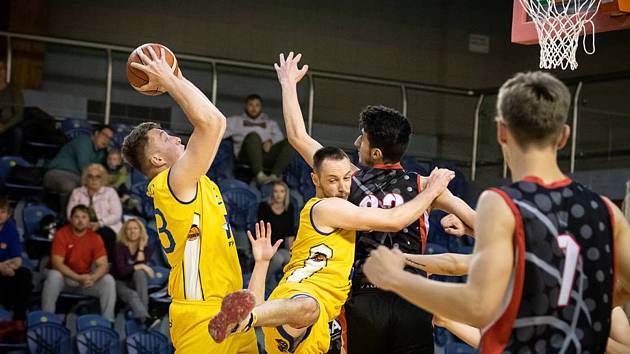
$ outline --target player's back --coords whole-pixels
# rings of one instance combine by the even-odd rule
[[[517,352],[528,349],[532,352],[601,353],[605,351],[610,324],[613,291],[615,282],[613,268],[614,257],[613,224],[608,204],[598,195],[583,186],[568,179],[547,186],[539,178],[529,177],[524,180],[496,190],[506,201],[515,215],[515,264],[501,312],[496,321],[486,329],[482,338],[481,349],[482,353]]]
[[[352,269],[353,264],[356,232],[347,230],[337,229],[329,233],[323,233],[312,223],[312,211],[314,206],[322,200],[318,198],[311,198],[305,205],[301,212],[299,226],[296,238],[291,249],[291,259],[284,269],[284,275],[280,283],[300,283],[313,289],[334,303],[334,309],[326,309],[330,311],[337,312],[337,314],[332,314],[333,318],[337,315],[340,308],[345,301],[351,285]]]
[[[172,193],[168,182],[169,170],[164,170],[150,181],[147,194],[153,199],[159,238],[172,270],[169,277],[169,293],[174,300],[195,300],[210,301],[219,303],[225,295],[242,288],[242,277],[235,244],[228,220],[227,212],[218,187],[205,175],[200,177],[195,198],[191,201],[179,201]]]

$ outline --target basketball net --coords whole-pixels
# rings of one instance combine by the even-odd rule
[[[538,35],[540,47],[540,68],[547,69],[561,68],[565,70],[570,66],[571,70],[575,70],[578,66],[576,55],[579,37],[583,36],[582,46],[585,52],[590,55],[595,52],[595,41],[594,37],[595,27],[592,20],[599,8],[601,0],[519,0],[522,5],[535,24]],[[586,44],[586,25],[592,26],[592,50],[587,49]]]

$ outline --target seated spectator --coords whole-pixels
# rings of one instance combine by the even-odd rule
[[[274,181],[272,188],[272,193],[268,199],[259,204],[258,213],[258,219],[271,223],[272,229],[272,245],[279,239],[284,239],[284,245],[281,245],[271,260],[268,269],[266,281],[266,290],[268,294],[278,285],[277,276],[288,262],[290,258],[290,249],[296,233],[294,218],[294,207],[290,204],[289,191],[288,187],[284,182],[278,181]]]
[[[94,163],[104,164],[106,156],[106,149],[113,135],[113,130],[108,125],[98,126],[93,135],[80,134],[61,148],[58,153],[48,166],[48,170],[44,176],[43,185],[47,190],[60,194],[60,208],[63,209],[67,203],[68,197],[74,188],[80,185],[81,179],[81,171],[88,165]]]
[[[7,78],[6,65],[4,60],[0,60],[0,138],[3,142],[2,146],[6,147],[6,152],[11,155],[20,155],[20,153],[23,137],[23,132],[20,126],[23,116],[24,101],[21,90],[13,84],[7,82]]]
[[[115,148],[108,150],[107,157],[106,166],[108,174],[108,179],[107,184],[113,188],[122,196],[122,193],[127,193],[127,187],[126,185],[129,179],[129,173],[126,166],[124,165],[122,155],[120,150]]]
[[[70,213],[74,206],[81,204],[86,205],[89,210],[90,223],[89,227],[96,232],[102,237],[107,251],[108,257],[113,258],[116,240],[116,235],[120,230],[122,226],[122,207],[120,199],[115,190],[111,187],[106,186],[108,176],[107,172],[103,166],[99,164],[90,164],[84,170],[81,178],[82,186],[73,190],[67,206],[67,215],[70,219]]]
[[[141,321],[149,328],[153,327],[159,323],[159,319],[150,316],[148,309],[149,302],[148,291],[147,276],[154,279],[155,275],[153,269],[148,266],[148,261],[152,254],[152,249],[150,246],[148,236],[144,225],[136,219],[130,219],[124,223],[121,230],[118,234],[118,240],[115,255],[113,262],[113,274],[116,281],[116,287],[117,293],[121,300],[130,306],[135,317]]]
[[[234,143],[234,152],[239,162],[250,165],[251,170],[259,184],[264,184],[278,179],[290,161],[293,150],[281,131],[277,123],[262,112],[262,98],[257,95],[251,95],[246,98],[244,114],[227,118],[226,138],[231,137]],[[264,169],[270,171],[269,175],[265,174]]]
[[[26,314],[32,289],[32,276],[31,271],[21,266],[22,264],[22,249],[19,236],[14,221],[10,218],[11,212],[7,196],[0,196],[0,301],[5,307],[13,309],[14,313],[13,319],[20,321],[26,320]]]
[[[97,297],[99,298],[102,316],[113,322],[116,297],[115,280],[108,272],[109,268],[107,255],[102,239],[90,227],[89,207],[80,204],[73,207],[70,213],[70,223],[56,231],[52,244],[51,255],[51,262],[52,268],[47,272],[42,294],[42,310],[51,312],[55,312],[57,298],[62,291]]]

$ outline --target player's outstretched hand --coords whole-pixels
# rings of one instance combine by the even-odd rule
[[[426,191],[430,191],[434,193],[437,197],[444,192],[451,180],[455,177],[455,173],[450,170],[442,168],[435,168],[431,173],[427,182]]]
[[[166,61],[165,49],[161,47],[159,57],[151,45],[146,48],[149,51],[150,57],[145,54],[142,50],[136,50],[136,52],[142,60],[143,64],[132,62],[131,66],[146,73],[150,81],[139,89],[143,90],[157,90],[162,92],[166,92],[167,80],[175,77],[173,70]]]
[[[363,266],[363,270],[368,279],[371,283],[384,290],[392,290],[395,284],[396,274],[403,271],[406,264],[406,259],[403,253],[398,248],[390,249],[384,246],[380,246],[376,249],[371,251],[369,257]]]
[[[252,252],[255,262],[269,262],[283,241],[282,239],[277,240],[275,244],[272,247],[271,240],[271,224],[267,223],[265,228],[265,223],[262,221],[256,224],[255,230],[256,238],[254,238],[249,230],[246,232],[252,246]]]
[[[451,235],[459,237],[471,234],[470,231],[471,231],[457,216],[453,214],[449,214],[441,219],[441,224],[445,232]]]
[[[304,77],[308,70],[308,65],[304,65],[301,69],[298,69],[298,64],[301,58],[301,53],[294,56],[294,52],[290,52],[285,60],[284,54],[282,52],[279,56],[279,64],[274,62],[274,67],[276,70],[278,77],[278,79],[281,85],[295,85]]]

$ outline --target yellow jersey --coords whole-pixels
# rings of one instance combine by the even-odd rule
[[[322,200],[319,198],[311,198],[305,205],[301,212],[297,235],[291,249],[291,259],[284,269],[284,275],[280,283],[301,283],[312,289],[316,289],[322,300],[327,302],[326,309],[331,320],[337,317],[348,296],[350,290],[354,258],[356,231],[337,229],[329,233],[321,232],[313,222],[312,216],[313,208]]]
[[[316,300],[320,309],[319,317],[302,338],[298,339],[292,337],[278,327],[262,327],[265,338],[265,349],[268,354],[298,353],[305,354],[319,354],[328,352],[330,344],[330,336],[328,324],[338,316],[350,290],[354,255],[356,232],[352,231],[337,229],[329,233],[322,233],[313,222],[312,215],[313,209],[321,199],[312,197],[305,205],[301,212],[299,229],[291,251],[291,259],[284,269],[284,275],[279,284],[270,295],[269,300],[278,299],[289,299],[301,296],[309,296]]]
[[[206,176],[201,176],[197,184],[196,196],[190,201],[179,201],[171,191],[169,184],[170,169],[161,172],[151,180],[148,186],[147,194],[153,201],[159,238],[171,268],[168,285],[169,295],[175,300],[209,301],[219,303],[224,296],[242,288],[242,276],[233,234],[232,234],[226,209],[218,186]]]

